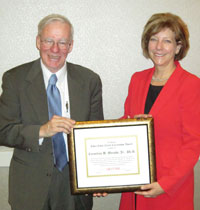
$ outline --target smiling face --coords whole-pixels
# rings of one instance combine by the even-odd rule
[[[70,26],[66,23],[63,23],[59,21],[55,21],[46,25],[43,30],[41,34],[37,36],[36,41],[36,45],[40,53],[41,58],[45,66],[53,73],[57,72],[57,71],[63,67],[66,61],[67,56],[72,50],[73,46],[73,42],[74,41],[70,40],[71,36],[70,30],[71,30]]]
[[[157,67],[166,67],[173,66],[174,64],[174,58],[175,56],[179,51],[181,47],[181,44],[177,44],[175,38],[175,33],[171,30],[169,28],[165,28],[158,33],[154,35],[151,36],[148,45],[148,51],[150,59],[152,60],[156,68]]]

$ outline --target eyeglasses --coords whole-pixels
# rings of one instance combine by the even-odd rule
[[[52,39],[48,38],[42,40],[41,38],[41,41],[46,48],[50,48],[56,44],[58,45],[59,49],[65,50],[66,49],[71,45],[71,42],[64,40],[60,40],[57,42]]]

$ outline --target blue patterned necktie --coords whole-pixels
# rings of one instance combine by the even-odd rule
[[[47,89],[48,105],[49,115],[49,119],[50,119],[54,116],[52,115],[57,115],[62,116],[61,105],[61,100],[60,93],[57,87],[56,86],[57,78],[55,74],[52,74],[49,80]],[[62,171],[67,162],[67,158],[66,147],[63,135],[63,133],[59,132],[52,137],[53,143],[54,161],[56,168],[58,168],[58,170]]]

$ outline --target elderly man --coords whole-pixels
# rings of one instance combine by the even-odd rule
[[[68,151],[67,144],[67,136],[76,121],[103,120],[102,97],[102,87],[100,78],[97,74],[81,66],[66,62],[67,55],[72,51],[73,45],[73,26],[67,18],[61,15],[53,14],[42,19],[38,26],[38,34],[36,38],[36,46],[40,53],[40,59],[22,65],[14,68],[4,73],[3,77],[2,88],[3,92],[0,98],[0,145],[15,148],[11,162],[9,174],[9,200],[12,210],[92,210],[92,196],[75,196],[71,195],[69,183]]]

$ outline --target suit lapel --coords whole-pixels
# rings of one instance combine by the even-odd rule
[[[77,120],[81,117],[83,112],[82,111],[82,106],[81,101],[84,101],[83,94],[84,84],[80,77],[78,77],[78,73],[77,75],[75,71],[73,71],[73,65],[69,63],[67,63],[67,70],[68,88],[69,93],[70,109],[70,117],[73,119]]]
[[[39,119],[41,123],[46,123],[44,122],[48,121],[48,109],[46,91],[43,76],[41,67],[39,58],[38,60],[35,61],[35,62],[30,70],[29,74],[27,76],[26,80],[28,84],[27,87],[26,91],[27,97],[29,100],[32,106],[35,113]]]

